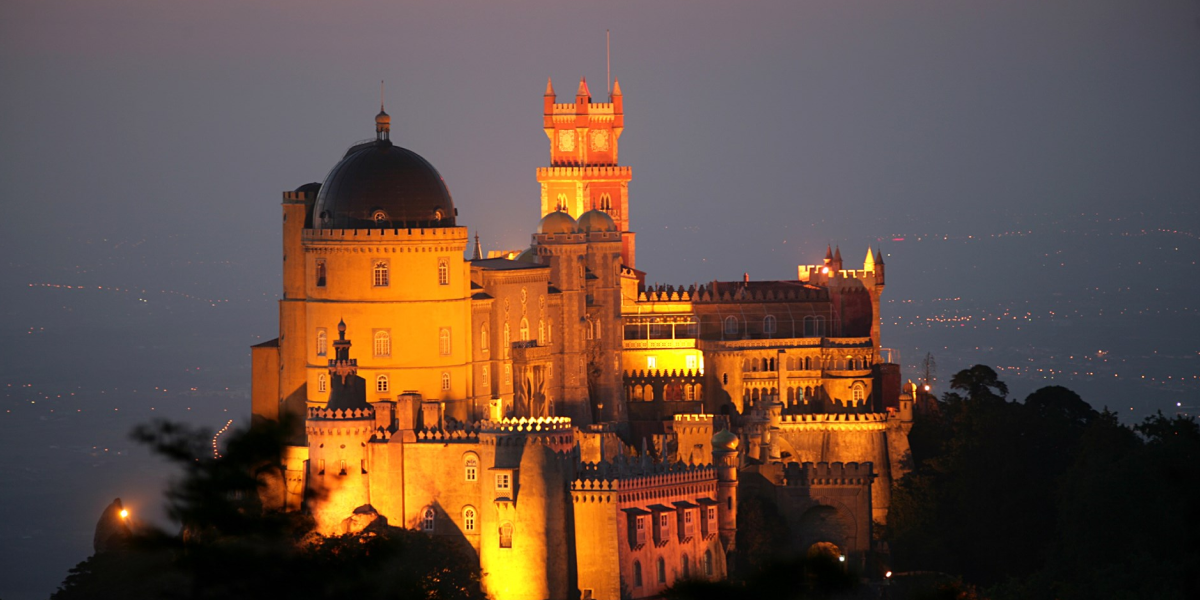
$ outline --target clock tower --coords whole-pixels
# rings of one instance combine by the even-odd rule
[[[549,79],[544,96],[544,130],[549,139],[551,166],[537,169],[537,178],[541,188],[541,216],[560,210],[575,218],[590,210],[600,210],[611,216],[621,235],[623,264],[635,267],[635,235],[629,228],[628,184],[631,179],[631,167],[618,165],[619,138],[623,130],[623,99],[619,83],[615,81],[609,103],[593,103],[585,78],[581,80],[573,103],[556,103],[556,94]]]

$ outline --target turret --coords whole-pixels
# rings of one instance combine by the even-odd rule
[[[548,79],[543,101],[544,107],[544,128],[553,129],[553,121],[554,105],[556,101],[556,94],[553,88],[551,78]]]
[[[840,251],[840,246],[836,248],[832,260],[832,264],[830,265],[831,271],[835,273],[843,269],[843,260]]]
[[[614,119],[614,129],[618,137],[623,128],[623,97],[620,86],[619,80],[614,80],[613,88],[610,101],[613,103]]]
[[[737,514],[737,499],[739,452],[739,438],[727,429],[723,429],[712,437],[711,441],[713,456],[713,462],[717,469],[718,485],[718,514],[720,538],[728,556],[732,555],[735,545]]]

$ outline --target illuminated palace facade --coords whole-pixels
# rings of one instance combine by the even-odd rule
[[[885,285],[882,256],[869,250],[861,269],[845,269],[839,252],[828,251],[823,264],[800,266],[797,280],[712,282],[690,287],[648,286],[636,265],[635,235],[630,226],[629,167],[617,164],[624,98],[617,82],[607,103],[595,103],[582,80],[572,103],[559,103],[549,82],[544,97],[543,128],[550,141],[550,166],[537,169],[542,216],[529,249],[484,259],[477,237],[473,249],[445,183],[430,162],[390,141],[390,117],[380,108],[374,139],[351,147],[323,180],[283,194],[283,282],[278,339],[253,347],[252,413],[257,421],[291,415],[303,421],[303,434],[288,448],[273,506],[311,512],[321,534],[355,532],[375,518],[459,540],[479,558],[485,589],[496,599],[653,597],[681,578],[725,578],[736,543],[738,498],[755,495],[776,503],[789,523],[795,552],[834,551],[865,567],[872,555],[872,523],[886,519],[890,481],[906,469],[912,403],[879,341],[879,299]]]

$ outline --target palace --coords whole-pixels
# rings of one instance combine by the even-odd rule
[[[350,147],[324,180],[283,194],[283,284],[277,339],[253,347],[252,414],[257,420],[293,415],[305,424],[284,458],[277,507],[311,512],[321,534],[351,533],[373,518],[459,540],[479,558],[486,592],[498,600],[653,597],[681,578],[726,578],[736,551],[738,503],[752,497],[775,504],[788,523],[792,553],[832,551],[867,572],[879,561],[871,526],[886,519],[892,480],[907,471],[912,397],[880,341],[880,299],[886,279],[882,255],[869,249],[861,269],[845,269],[840,250],[829,249],[822,264],[800,266],[795,281],[720,281],[688,286],[649,286],[638,269],[630,213],[631,168],[618,163],[625,105],[617,82],[607,103],[595,103],[584,80],[570,103],[560,103],[549,81],[543,99],[543,127],[550,145],[550,166],[538,168],[541,217],[527,250],[484,259],[477,236],[468,260],[469,237],[445,183],[430,162],[390,140],[390,116],[380,108],[373,139]]]

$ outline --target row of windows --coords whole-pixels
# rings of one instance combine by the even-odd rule
[[[462,524],[464,533],[475,533],[478,529],[478,513],[474,507],[467,506],[462,509]],[[427,507],[422,511],[421,524],[421,530],[431,534],[436,532],[437,518],[437,511],[432,507]],[[512,548],[514,528],[511,523],[505,522],[498,527],[498,544],[500,548]]]
[[[663,386],[663,401],[691,401],[703,399],[702,384],[690,384],[668,383]],[[655,401],[655,394],[653,385],[636,385],[627,387],[626,392],[629,399],[636,401]]]
[[[388,260],[378,260],[373,263],[372,270],[372,286],[377,287],[390,287],[390,265]],[[325,259],[317,259],[315,265],[315,287],[327,287],[327,271]],[[438,283],[442,285],[450,285],[450,267],[448,258],[439,258],[437,271]]]
[[[806,316],[803,320],[803,328],[802,333],[803,337],[823,337],[825,333],[825,316]],[[724,335],[737,335],[741,329],[741,323],[737,316],[725,316],[723,331]],[[763,334],[772,335],[777,333],[777,318],[773,315],[767,315],[763,319],[762,328]]]
[[[550,342],[551,327],[549,323],[544,320],[539,320],[538,324],[537,341],[539,346],[547,346]],[[518,341],[532,341],[529,319],[523,317],[519,323],[518,336]],[[512,343],[512,334],[510,324],[504,323],[502,346],[506,359]],[[490,348],[488,327],[485,323],[480,330],[480,351],[487,354]]]
[[[701,567],[705,577],[713,577],[715,573],[714,564],[714,557],[711,550],[706,550]],[[657,583],[664,586],[667,582],[666,564],[664,558],[660,557],[656,560],[655,574]],[[644,586],[643,568],[640,561],[635,560],[633,564],[633,587],[638,588]],[[681,565],[678,579],[686,579],[690,577],[691,563],[689,556],[685,553],[681,558]]]
[[[389,330],[377,330],[373,335],[373,353],[375,357],[389,357],[391,353],[391,338]],[[452,337],[451,328],[445,327],[439,329],[439,351],[441,355],[446,356],[450,355],[452,350]],[[318,328],[316,335],[316,355],[321,356],[326,356],[328,352],[328,335],[325,328]]]
[[[702,358],[695,355],[690,355],[685,357],[685,369],[689,371],[695,371],[699,368],[702,370],[703,363]],[[654,370],[658,368],[657,363],[657,357],[653,355],[646,356],[646,368],[649,370]]]
[[[386,393],[390,391],[390,380],[387,374],[378,374],[375,380],[375,391],[381,393]],[[451,388],[451,376],[450,372],[446,371],[441,374],[441,389],[448,392]],[[323,393],[328,392],[328,381],[325,373],[318,375],[318,392]]]
[[[822,369],[822,362],[826,363],[826,368],[838,370],[863,370],[871,367],[871,360],[865,357],[852,357],[841,359],[832,359],[824,361],[819,357],[815,359],[811,357],[788,357],[785,364],[788,371]],[[777,358],[746,358],[743,362],[743,372],[775,372],[778,368]]]
[[[787,405],[802,403],[813,397],[814,392],[812,386],[803,388],[787,388]],[[778,395],[777,388],[748,388],[743,391],[743,399],[747,401],[756,402],[761,398],[763,399]],[[865,401],[865,394],[866,386],[860,382],[855,382],[851,387],[852,400],[857,404]]]

